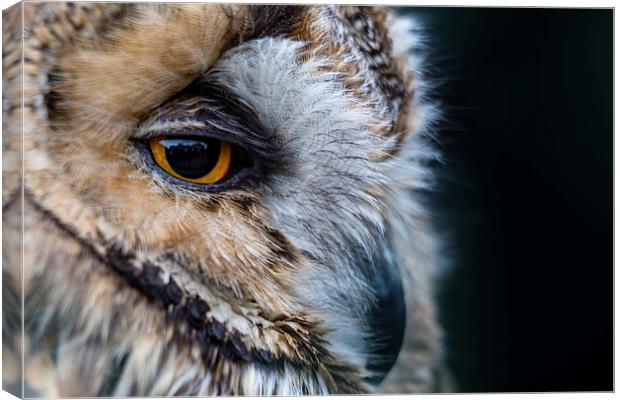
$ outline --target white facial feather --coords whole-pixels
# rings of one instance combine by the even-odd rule
[[[262,200],[270,212],[276,226],[299,248],[313,256],[300,274],[296,283],[298,295],[323,318],[330,331],[329,339],[331,351],[363,368],[367,359],[365,338],[370,334],[364,324],[363,315],[372,300],[372,288],[368,287],[357,258],[346,243],[355,243],[370,259],[381,244],[387,218],[399,234],[398,221],[390,221],[413,212],[413,219],[421,206],[411,199],[409,189],[425,188],[431,177],[425,163],[436,155],[423,134],[436,116],[434,106],[416,100],[416,131],[395,158],[379,163],[375,159],[394,144],[390,141],[371,132],[369,127],[381,123],[382,111],[372,99],[365,102],[347,91],[337,73],[330,72],[328,59],[315,58],[302,62],[299,56],[304,43],[282,38],[267,38],[244,43],[224,55],[210,74],[248,105],[257,115],[269,132],[275,133],[284,154],[292,160],[285,171],[279,171],[264,192]],[[396,32],[408,35],[409,23],[394,24]],[[387,210],[388,205],[404,208],[400,210]],[[376,193],[388,194],[381,199]],[[400,53],[409,49],[395,48]],[[403,199],[393,200],[400,195]]]

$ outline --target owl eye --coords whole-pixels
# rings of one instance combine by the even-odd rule
[[[231,169],[234,147],[229,143],[219,139],[211,138],[181,138],[156,137],[149,139],[149,145],[153,158],[157,165],[167,173],[179,179],[196,184],[214,184],[220,182],[228,176]]]

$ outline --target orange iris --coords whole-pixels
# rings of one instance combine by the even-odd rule
[[[232,158],[232,147],[230,143],[218,139],[208,138],[186,138],[156,137],[149,140],[149,145],[155,162],[167,173],[181,180],[199,184],[214,184],[224,179],[229,172]]]

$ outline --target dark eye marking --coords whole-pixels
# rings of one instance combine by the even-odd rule
[[[202,79],[191,84],[180,93],[157,109],[152,116],[140,127],[141,135],[135,142],[143,161],[148,167],[169,183],[192,190],[217,191],[238,187],[244,184],[257,184],[266,180],[270,171],[277,166],[283,166],[279,154],[277,141],[274,134],[265,129],[251,107],[212,80]]]

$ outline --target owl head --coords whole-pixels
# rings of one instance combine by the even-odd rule
[[[436,156],[428,136],[438,112],[426,96],[411,22],[379,7],[230,5],[218,4],[25,3],[18,11],[5,11],[3,221],[6,286],[23,280],[25,304],[25,379],[34,392],[67,396],[358,393],[397,390],[432,390],[440,346],[433,305],[436,244],[420,194],[432,182],[428,164]]]

